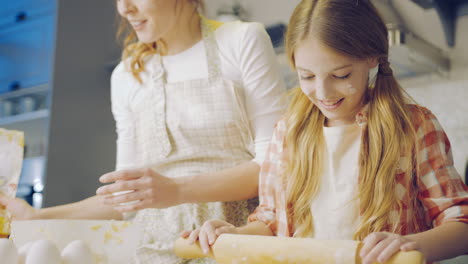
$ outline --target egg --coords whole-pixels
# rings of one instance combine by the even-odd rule
[[[1,263],[10,264],[17,264],[18,262],[18,253],[16,248],[12,241],[8,239],[0,239],[0,254],[2,261]]]
[[[59,249],[50,241],[46,240],[38,240],[32,244],[26,256],[25,264],[61,264],[61,257]]]
[[[27,254],[33,243],[34,242],[27,242],[27,243],[20,247],[18,251],[19,259],[18,264],[25,264],[25,262]]]
[[[61,255],[62,255],[63,264],[95,264],[94,258],[90,248],[87,245],[84,241],[78,240],[77,240],[70,242],[63,250]]]

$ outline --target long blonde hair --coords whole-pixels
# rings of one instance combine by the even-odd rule
[[[361,221],[353,239],[361,240],[371,232],[382,231],[397,231],[398,226],[390,221],[390,212],[397,207],[401,215],[402,206],[396,196],[396,174],[400,156],[412,157],[415,139],[415,132],[411,122],[407,104],[410,100],[394,77],[388,62],[388,49],[387,28],[373,5],[367,0],[303,0],[296,8],[291,17],[286,36],[286,50],[293,68],[295,64],[295,52],[297,45],[311,34],[323,43],[343,55],[359,59],[378,58],[380,63],[375,85],[368,87],[365,97],[368,108],[367,124],[363,129],[359,160],[359,194]],[[287,134],[285,141],[289,162],[283,174],[287,192],[287,200],[294,220],[295,236],[310,236],[313,232],[311,203],[319,189],[323,158],[324,143],[323,128],[325,117],[320,111],[302,92],[299,87],[292,91],[292,99],[286,115]],[[410,159],[406,167],[401,169],[411,176],[414,160]]]
[[[166,54],[167,48],[166,44],[161,39],[153,43],[145,43],[139,42],[136,34],[127,20],[120,18],[120,22],[119,27],[117,32],[117,36],[123,38],[123,44],[122,61],[126,61],[128,58],[129,62],[130,70],[135,79],[137,79],[141,84],[141,79],[139,74],[145,70],[144,63],[145,65],[144,59],[149,56],[158,53],[162,55]],[[195,13],[202,11],[204,7],[203,0],[181,0],[183,1],[187,1],[193,4]],[[176,7],[179,2],[176,0]]]

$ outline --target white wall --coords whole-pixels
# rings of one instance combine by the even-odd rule
[[[295,7],[300,1],[298,0],[241,0],[237,2],[239,2],[247,11],[249,21],[254,21],[264,23],[265,25],[269,25],[281,22],[287,24],[289,18]],[[222,7],[227,5],[229,6],[236,2],[232,0],[205,0],[207,17],[214,19],[216,16],[217,10]]]
[[[120,49],[115,38],[115,7],[112,1],[81,0],[79,1],[59,1],[53,85],[52,107],[51,111],[49,145],[44,202],[46,207],[73,202],[95,195],[95,191],[100,184],[97,180],[101,175],[115,169],[115,147],[116,137],[114,120],[111,113],[110,98],[110,76],[111,72],[109,66],[119,58]]]

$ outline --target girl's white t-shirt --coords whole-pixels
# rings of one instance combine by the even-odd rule
[[[318,195],[312,202],[311,208],[312,212],[314,232],[313,237],[319,239],[343,239],[348,240],[353,239],[353,236],[359,223],[359,203],[357,199],[358,177],[358,161],[361,139],[361,131],[358,124],[333,127],[324,127],[323,129],[326,145],[326,150],[320,187]]]

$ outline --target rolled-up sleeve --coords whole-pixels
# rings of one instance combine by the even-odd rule
[[[259,205],[253,213],[249,216],[248,221],[251,222],[257,221],[264,222],[272,231],[276,235],[288,235],[286,234],[282,234],[287,228],[287,224],[288,220],[285,212],[284,189],[281,183],[281,169],[284,165],[284,152],[283,152],[285,128],[284,121],[279,121],[275,128],[274,132],[266,153],[265,159],[262,164],[259,179]]]
[[[437,226],[447,222],[452,221],[468,223],[468,188],[463,182],[460,176],[454,167],[450,143],[446,134],[435,116],[428,109],[422,109],[423,113],[421,116],[420,125],[417,130],[418,141],[417,144],[418,168],[417,173],[419,192],[418,197],[424,206],[426,210],[427,215],[432,222],[433,226]]]

